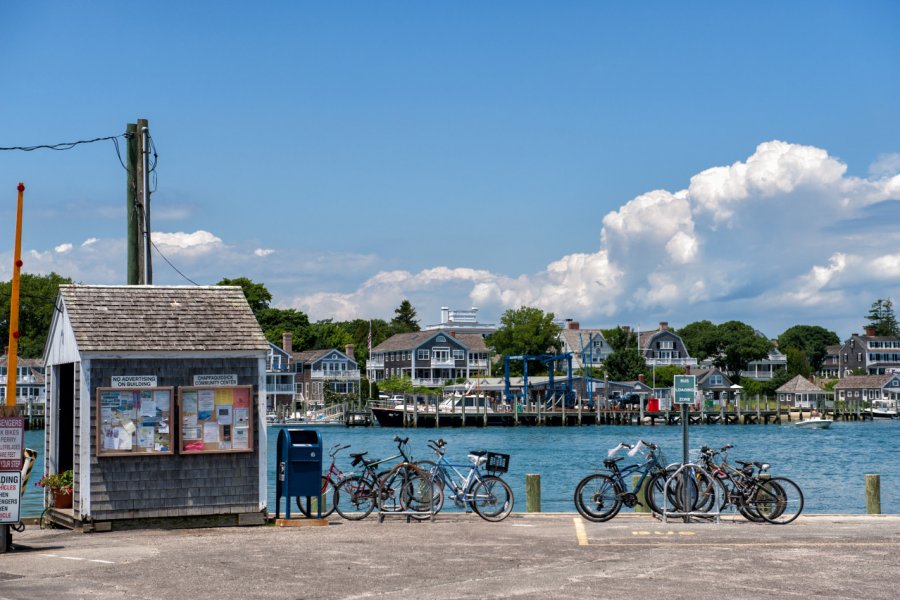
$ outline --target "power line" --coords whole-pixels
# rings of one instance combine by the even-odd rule
[[[121,135],[101,137],[88,140],[82,140],[74,142],[69,142],[53,144],[47,144],[27,146],[0,147],[0,151],[11,151],[15,150],[28,152],[40,149],[47,149],[60,151],[69,150],[79,145],[93,143],[102,141],[113,140],[117,142],[117,138],[122,137],[127,137],[127,134],[119,134]]]
[[[151,239],[150,242],[153,247],[156,251],[163,259],[172,268],[187,281],[196,286],[201,286],[183,273],[165,256]]]

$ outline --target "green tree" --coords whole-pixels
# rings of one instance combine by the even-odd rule
[[[787,361],[786,368],[786,372],[789,380],[798,375],[808,378],[813,372],[806,355],[804,351],[790,346],[785,353]]]
[[[715,365],[724,370],[734,383],[740,383],[740,373],[750,361],[759,360],[767,357],[771,347],[769,340],[759,334],[750,326],[738,321],[730,321],[720,324],[717,328],[718,351],[714,360]]]
[[[801,325],[796,325],[784,331],[777,339],[778,347],[782,352],[786,352],[790,348],[794,348],[804,352],[809,365],[815,372],[820,368],[827,354],[827,346],[841,343],[836,333],[819,326]]]
[[[42,355],[55,308],[55,303],[60,285],[73,283],[71,279],[52,272],[48,275],[36,275],[24,273],[20,275],[19,288],[19,322],[18,355],[24,358],[37,358]],[[12,281],[0,282],[0,341],[4,347],[9,339],[9,325]]]
[[[675,365],[656,366],[655,369],[651,369],[647,379],[648,384],[655,388],[666,388],[674,386],[674,376],[685,374],[685,368]]]
[[[646,365],[643,354],[634,347],[611,352],[603,363],[609,378],[614,381],[629,381],[636,380],[639,374],[645,373]]]
[[[871,306],[869,314],[865,317],[875,329],[875,336],[897,337],[900,336],[900,329],[893,307],[892,299],[877,299]]]
[[[418,331],[420,330],[416,317],[417,315],[416,311],[408,299],[404,299],[394,312],[395,316],[391,321],[391,327],[395,333],[406,333]]]
[[[560,345],[558,337],[561,328],[553,322],[554,314],[544,312],[536,308],[523,306],[518,309],[509,309],[501,316],[499,329],[486,339],[487,345],[500,355],[538,355],[558,352]],[[512,361],[510,369],[516,374],[522,374],[522,361]],[[529,365],[529,373],[542,372],[543,366],[533,361]]]
[[[630,347],[637,348],[638,343],[636,333],[629,328],[619,326],[615,328],[601,330],[604,338],[614,352]]]
[[[353,339],[350,334],[342,324],[335,323],[330,319],[326,319],[315,323],[311,328],[312,336],[310,343],[312,349],[323,349],[334,348],[343,351],[346,345],[352,343]]]
[[[240,277],[234,279],[224,278],[215,285],[226,286],[237,286],[241,287],[253,313],[259,317],[259,313],[268,308],[272,299],[272,295],[263,284],[254,282],[246,277]]]
[[[391,394],[404,394],[413,392],[413,387],[412,380],[408,377],[395,377],[382,380],[378,382],[378,389],[383,392]]]
[[[307,315],[303,312],[291,309],[265,308],[256,313],[257,320],[267,339],[272,343],[281,346],[284,332],[290,332],[292,336],[292,347],[294,351],[310,349],[310,342],[313,336],[312,328]]]
[[[718,345],[718,326],[707,320],[690,323],[681,329],[677,330],[677,334],[683,341],[690,356],[700,361],[717,354],[719,350]]]

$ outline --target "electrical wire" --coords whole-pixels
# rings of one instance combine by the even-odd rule
[[[57,151],[69,150],[79,145],[111,140],[115,140],[120,137],[125,137],[124,133],[116,136],[101,137],[88,140],[82,140],[74,142],[28,146],[0,147],[0,151],[9,151],[16,150],[28,152],[41,149],[59,150]]]
[[[152,246],[163,260],[182,277],[187,281],[196,286],[201,286],[183,273],[165,256],[151,239],[150,242]]]

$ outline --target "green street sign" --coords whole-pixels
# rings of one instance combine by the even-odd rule
[[[675,404],[692,404],[695,399],[696,376],[692,375],[676,375],[674,378],[674,400]]]

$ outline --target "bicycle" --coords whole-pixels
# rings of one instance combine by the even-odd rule
[[[310,499],[311,510],[307,510],[307,502],[301,497],[297,497],[296,500],[297,507],[304,516],[309,518],[313,512],[316,512],[316,506],[317,501],[322,508],[321,515],[322,519],[329,516],[335,511],[334,501],[334,490],[338,481],[342,480],[344,473],[336,465],[336,455],[341,451],[351,447],[347,445],[342,446],[339,444],[332,447],[328,454],[331,458],[331,463],[326,473],[322,475],[322,486],[320,495]]]
[[[743,517],[755,522],[767,522],[775,524],[787,524],[796,519],[803,509],[804,501],[802,492],[796,483],[783,476],[772,477],[767,472],[770,467],[769,463],[735,460],[742,467],[739,469],[727,463],[727,450],[734,447],[729,444],[717,451],[705,446],[701,448],[700,459],[703,464],[725,491],[726,501],[734,506]],[[717,455],[722,457],[717,463],[713,460]]]
[[[492,522],[502,521],[511,513],[514,505],[514,497],[511,487],[497,474],[507,472],[509,465],[509,455],[480,450],[470,452],[467,456],[469,464],[452,464],[445,458],[446,440],[429,440],[428,446],[435,452],[436,461],[423,460],[418,463],[429,475],[438,492],[431,495],[436,498],[435,513],[440,511],[443,507],[445,495],[450,497],[459,509],[469,508],[484,520]],[[481,472],[482,466],[487,474]]]
[[[661,453],[657,445],[642,440],[633,446],[623,442],[608,451],[607,457],[603,462],[605,469],[584,478],[576,486],[574,500],[577,511],[586,519],[596,522],[602,522],[612,519],[621,509],[623,505],[633,508],[638,505],[645,506],[639,499],[639,492],[646,482],[658,481],[658,477],[666,472],[661,460]],[[620,469],[617,464],[626,457],[614,456],[624,449],[629,449],[629,456],[636,456],[644,447],[649,450],[643,462],[630,465]],[[648,486],[645,495],[646,506],[653,512],[662,512],[652,503],[652,495]],[[624,477],[639,474],[639,478],[630,491]],[[663,483],[657,483],[660,491]]]
[[[406,470],[396,472],[393,470],[377,471],[375,467],[402,458],[402,464],[412,464],[412,460],[407,451],[408,438],[396,436],[392,440],[397,443],[399,453],[380,460],[365,459],[367,452],[350,454],[353,466],[363,465],[362,473],[351,473],[342,478],[335,486],[333,497],[333,505],[337,513],[342,517],[349,520],[360,520],[365,518],[375,509],[376,505],[385,510],[392,510],[405,507],[409,499],[403,497],[403,493],[412,494],[412,488],[404,489],[404,484],[408,483],[411,478],[403,476]],[[384,481],[388,482],[385,488],[381,488]]]

